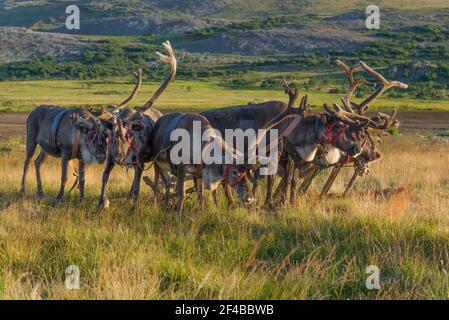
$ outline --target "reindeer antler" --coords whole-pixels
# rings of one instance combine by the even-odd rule
[[[344,106],[346,111],[351,113],[355,113],[351,106],[353,104],[350,100],[358,86],[363,85],[373,85],[373,84],[364,79],[358,80],[354,80],[353,72],[357,71],[362,70],[361,64],[357,64],[351,67],[347,66],[345,63],[340,60],[336,60],[336,62],[345,72],[348,78],[349,82],[349,86],[344,98],[342,98],[342,102]],[[358,108],[357,107],[358,114],[362,114]]]
[[[136,72],[132,72],[135,77],[137,81],[135,86],[132,92],[128,98],[124,100],[120,105],[119,103],[118,109],[122,109],[124,108],[134,99],[141,87],[142,81],[142,69],[139,68]]]
[[[383,94],[387,89],[394,87],[398,87],[404,89],[408,88],[408,85],[398,81],[391,81],[391,82],[387,80],[379,73],[365,63],[360,60],[360,65],[367,73],[380,82],[381,82],[381,86],[378,87],[375,92],[364,100],[359,104],[352,103],[352,105],[356,107],[360,114],[365,113],[367,109],[369,104]]]
[[[398,127],[400,123],[399,122],[396,118],[397,114],[397,110],[395,109],[391,115],[379,112],[377,116],[376,116],[371,119],[372,121],[375,125],[371,126],[372,128],[377,129],[385,130],[394,127]]]
[[[297,99],[299,94],[299,90],[295,87],[292,89],[285,79],[282,79],[284,90],[285,88],[285,93],[289,95],[288,109],[293,108],[294,104],[295,103]]]
[[[177,61],[173,50],[169,41],[163,42],[163,47],[165,48],[169,55],[164,55],[159,52],[155,52],[159,58],[163,63],[170,64],[171,66],[170,72],[167,77],[156,92],[153,95],[144,105],[139,111],[143,112],[151,107],[157,99],[164,91],[167,87],[170,82],[175,78],[177,67]]]
[[[334,103],[333,105],[333,109],[331,109],[326,103],[322,106],[328,114],[347,124],[351,126],[366,126],[370,124],[371,123],[371,119],[362,115],[360,115],[343,110],[338,104]]]

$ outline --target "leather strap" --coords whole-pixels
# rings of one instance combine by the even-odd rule
[[[63,110],[59,111],[53,119],[50,126],[51,134],[51,135],[53,138],[54,145],[55,149],[58,149],[57,142],[57,138],[56,138],[60,123],[64,115],[70,111],[70,109],[61,109]]]

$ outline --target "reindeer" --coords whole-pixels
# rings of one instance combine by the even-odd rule
[[[245,154],[226,144],[219,133],[204,116],[196,114],[170,113],[159,118],[154,127],[151,139],[144,145],[139,154],[139,158],[146,162],[154,162],[156,171],[165,177],[170,172],[177,177],[176,187],[177,197],[177,213],[181,213],[185,194],[185,181],[187,173],[193,176],[200,204],[204,204],[202,180],[206,189],[214,192],[222,182],[235,188],[240,199],[248,205],[254,203],[254,197],[251,191],[247,173],[252,165],[242,164],[226,163],[226,155],[231,156],[234,161],[238,157],[245,158]],[[183,129],[186,133],[185,139],[189,139],[190,144],[188,145],[189,157],[188,161],[180,163],[174,163],[171,151],[175,144],[169,139],[176,129]],[[215,147],[223,151],[218,162],[204,163],[204,156],[217,151]],[[255,141],[251,141],[248,150],[255,150],[264,136],[260,134]],[[274,121],[260,128],[265,131],[278,124],[280,121]],[[198,151],[193,148],[195,141],[201,141]],[[169,188],[166,188],[165,201],[168,205]],[[195,163],[194,154],[201,154],[201,158]],[[196,121],[199,126],[199,131],[195,132],[193,128]],[[264,156],[257,155],[257,162]],[[207,133],[208,139],[202,140]]]
[[[380,74],[363,62],[353,66],[349,67],[341,61],[337,59],[337,64],[343,69],[346,74],[349,81],[349,86],[347,92],[342,100],[346,112],[367,118],[365,115],[369,107],[368,104],[372,102],[390,88],[395,87],[406,89],[407,85],[397,81],[388,81]],[[367,139],[362,152],[360,156],[352,159],[343,156],[344,161],[339,161],[335,163],[327,163],[327,167],[333,166],[332,171],[321,192],[320,196],[324,197],[331,187],[342,167],[348,163],[354,163],[354,173],[343,194],[346,195],[352,187],[356,179],[366,172],[368,163],[381,159],[381,154],[377,148],[376,140],[379,140],[386,130],[399,127],[399,121],[396,120],[397,112],[395,109],[391,116],[380,112],[375,116],[370,119],[370,124],[366,130]],[[353,72],[364,69],[368,74],[381,83],[374,93],[358,104],[350,100],[359,85],[373,85],[364,79],[358,80],[354,80]],[[324,166],[317,166],[311,170],[301,186],[300,190],[303,194],[310,185],[312,180],[316,177]]]
[[[102,208],[108,208],[109,202],[106,189],[110,174],[116,164],[134,168],[134,179],[128,197],[133,199],[135,207],[137,203],[140,187],[140,182],[144,167],[144,164],[138,156],[140,150],[150,137],[153,128],[156,122],[163,114],[152,106],[156,100],[165,90],[170,82],[175,78],[177,65],[177,61],[173,50],[169,41],[162,44],[168,53],[168,57],[158,52],[155,52],[161,61],[171,66],[170,72],[158,89],[153,95],[142,107],[134,108],[127,108],[128,104],[132,101],[140,89],[142,80],[142,74],[140,68],[135,74],[137,81],[135,88],[129,98],[124,101],[118,106],[113,106],[114,110],[110,113],[107,113],[107,120],[104,120],[105,124],[111,129],[110,146],[105,168],[102,177],[102,184],[99,205]]]
[[[252,103],[242,106],[235,106],[227,107],[205,111],[199,113],[208,119],[214,129],[217,129],[223,136],[226,129],[241,129],[244,131],[248,129],[259,130],[269,121],[290,108],[291,108],[300,91],[291,89],[285,80],[283,80],[284,89],[289,96],[289,103],[287,104],[281,101],[270,101],[256,104]],[[258,170],[253,173],[248,170],[247,174],[253,184],[253,194],[257,194],[258,185],[258,181],[260,177]],[[267,178],[267,194],[269,195],[272,191],[274,180],[274,176],[270,175]],[[300,106],[300,111],[304,117],[311,112],[306,99],[304,106]],[[232,196],[229,185],[225,184],[224,186],[229,205],[233,204]],[[279,165],[280,175],[285,169],[286,161],[281,161]],[[216,199],[216,193],[213,191],[214,199]]]
[[[98,119],[88,111],[80,109],[66,109],[61,107],[48,105],[42,105],[34,109],[27,118],[26,131],[26,157],[24,165],[21,187],[22,194],[25,194],[25,187],[26,177],[30,161],[35,152],[37,145],[41,146],[41,151],[35,162],[37,185],[37,197],[44,197],[40,169],[42,164],[48,155],[61,158],[62,160],[62,168],[60,188],[59,192],[54,201],[56,205],[63,201],[67,176],[67,167],[70,160],[79,159],[78,180],[78,185],[80,193],[80,198],[84,198],[84,188],[85,180],[84,176],[85,164],[90,164],[94,162],[102,163],[106,160],[107,144],[107,132]]]
[[[385,115],[379,114],[376,119],[371,119],[362,115],[347,111],[350,108],[344,99],[343,100],[346,111],[335,103],[332,110],[327,104],[323,106],[326,112],[320,115],[311,115],[299,121],[297,126],[285,137],[285,151],[292,162],[288,162],[287,170],[284,174],[280,185],[275,193],[274,198],[278,194],[283,194],[283,204],[286,199],[287,191],[289,184],[292,184],[291,195],[291,200],[295,196],[296,186],[294,182],[295,171],[299,170],[301,175],[306,177],[305,181],[302,186],[307,185],[314,176],[319,167],[333,165],[346,162],[350,159],[356,159],[363,154],[366,149],[367,142],[370,138],[367,132],[371,129],[382,129],[386,124],[379,125],[379,118],[385,119]],[[289,108],[272,121],[274,121],[287,115],[294,115],[287,122],[292,122],[294,118],[303,117],[293,108]],[[267,199],[268,204],[272,204],[272,199]],[[363,63],[364,67],[370,68]],[[284,120],[284,126],[287,125]]]

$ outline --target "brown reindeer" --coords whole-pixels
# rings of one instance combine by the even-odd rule
[[[370,124],[365,131],[367,136],[362,152],[358,157],[352,158],[342,155],[342,161],[322,163],[318,164],[308,172],[304,181],[300,188],[300,192],[304,193],[310,185],[312,181],[323,168],[333,166],[332,171],[321,192],[321,197],[325,196],[331,187],[342,167],[348,163],[354,163],[354,173],[344,193],[345,194],[351,189],[357,177],[366,172],[367,164],[380,159],[381,155],[377,147],[376,140],[380,140],[380,136],[387,130],[398,127],[399,123],[396,119],[397,112],[395,110],[391,116],[383,113],[379,113],[375,116],[370,118]],[[408,86],[398,81],[388,81],[380,74],[363,62],[353,66],[349,67],[341,61],[337,59],[337,63],[345,72],[349,81],[348,89],[342,101],[345,110],[343,112],[354,115],[359,118],[363,118],[368,119],[365,115],[369,107],[368,105],[390,88],[397,87],[405,89]],[[360,70],[365,70],[368,74],[381,83],[374,93],[358,104],[351,101],[352,96],[360,85],[373,85],[364,79],[355,80],[353,74]]]
[[[90,164],[95,161],[102,163],[106,160],[107,142],[106,144],[107,134],[106,130],[102,125],[99,120],[88,111],[80,109],[67,109],[55,106],[44,105],[36,108],[32,111],[28,117],[26,127],[26,157],[24,165],[21,188],[21,192],[25,194],[25,182],[29,164],[38,144],[41,148],[40,154],[35,161],[37,185],[37,194],[40,198],[44,195],[42,185],[40,168],[47,155],[62,158],[62,168],[60,189],[58,194],[54,200],[55,205],[59,203],[64,199],[65,186],[67,179],[67,170],[69,161],[75,159],[79,159],[78,180],[78,184],[80,192],[80,198],[84,197],[84,170],[85,164]]]
[[[157,99],[165,90],[170,82],[175,78],[177,65],[177,61],[170,43],[168,41],[162,44],[168,53],[168,57],[156,51],[156,53],[161,61],[171,66],[170,72],[158,89],[153,95],[142,107],[134,108],[128,108],[127,106],[135,96],[141,87],[141,69],[135,74],[137,81],[135,88],[131,96],[113,110],[112,113],[108,113],[108,125],[111,129],[110,146],[109,152],[102,178],[102,184],[99,202],[100,207],[105,208],[109,206],[106,189],[110,174],[116,164],[134,168],[134,179],[128,196],[134,200],[134,205],[137,205],[138,196],[140,188],[140,182],[144,164],[138,156],[140,150],[150,137],[155,122],[163,115],[152,106]]]
[[[168,171],[177,177],[176,185],[177,201],[177,213],[182,211],[185,194],[185,181],[187,173],[193,175],[200,204],[204,203],[202,180],[206,189],[215,191],[220,184],[224,182],[230,186],[235,188],[240,199],[248,205],[254,202],[254,197],[251,190],[247,173],[249,164],[235,164],[236,157],[245,158],[245,154],[229,145],[222,139],[219,133],[204,116],[197,114],[170,113],[159,118],[153,130],[152,137],[140,151],[139,158],[146,162],[153,161],[157,172],[167,177]],[[187,153],[185,161],[178,163],[174,161],[172,150],[177,144],[172,141],[172,135],[176,130],[182,130],[185,134],[181,136],[181,143],[188,143],[187,147],[181,151]],[[211,163],[204,161],[204,155],[208,155],[213,151],[214,155],[217,149],[223,151],[218,160]],[[257,148],[264,135],[258,135],[257,139],[248,145],[248,151]],[[274,121],[260,129],[267,130],[279,123]],[[166,188],[165,202],[168,203],[169,188]],[[227,155],[233,159],[232,164],[226,161]],[[205,133],[209,133],[208,138],[203,140]],[[264,156],[256,155],[258,161]],[[200,143],[195,149],[195,141]],[[199,157],[195,163],[195,155]],[[193,128],[197,125],[197,131]]]
[[[226,107],[206,111],[199,113],[208,119],[214,129],[216,129],[224,136],[226,129],[240,129],[244,130],[251,129],[257,130],[262,128],[267,122],[289,109],[292,109],[294,103],[298,97],[299,90],[290,88],[286,81],[283,80],[284,89],[289,96],[289,104],[281,101],[270,101],[256,104],[252,103],[247,105]],[[257,194],[258,184],[260,177],[259,172],[257,169],[253,174],[248,171],[248,176],[253,183],[253,194]],[[295,111],[302,116],[308,115],[310,111],[306,98],[301,105],[300,109]],[[272,192],[274,181],[274,176],[270,175],[267,178],[267,200]],[[229,185],[225,184],[224,186],[226,194],[228,200],[228,204],[232,204],[233,201]],[[279,166],[280,174],[285,171],[286,161],[280,161]],[[217,197],[214,191],[214,199]]]

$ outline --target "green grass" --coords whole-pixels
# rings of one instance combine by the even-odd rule
[[[197,207],[194,193],[187,201],[185,210],[181,216],[165,212],[155,205],[147,187],[143,187],[140,206],[133,212],[124,198],[133,177],[123,169],[117,168],[111,176],[110,187],[111,207],[105,212],[95,208],[99,188],[101,166],[87,168],[87,197],[80,202],[75,191],[59,209],[49,205],[58,188],[59,162],[52,158],[43,166],[44,188],[48,196],[42,200],[34,199],[35,179],[31,171],[28,183],[28,195],[23,198],[18,193],[23,156],[22,141],[9,141],[14,150],[0,153],[0,298],[89,299],[201,299],[447,299],[449,287],[447,272],[449,265],[449,223],[447,208],[449,180],[448,172],[440,169],[447,164],[447,145],[443,143],[428,144],[413,137],[390,137],[383,146],[384,158],[372,166],[370,175],[358,180],[356,196],[318,201],[316,196],[324,177],[319,177],[308,195],[302,198],[299,205],[274,212],[256,211],[238,207],[228,211],[221,195],[218,209],[209,202],[204,211]],[[81,289],[77,291],[66,290],[64,284],[65,267],[75,264],[81,270]],[[370,265],[377,265],[381,272],[381,289],[372,291],[365,289],[366,269]],[[373,192],[387,187],[404,187],[407,191],[387,198],[374,196]],[[334,192],[341,192],[350,174],[347,169],[334,187]]]
[[[70,107],[79,106],[84,107],[117,104],[126,98],[133,88],[133,84],[130,79],[110,79],[105,81],[91,80],[55,80],[33,81],[12,81],[0,82],[0,112],[25,112],[30,111],[40,104],[53,104]],[[216,107],[245,104],[251,101],[267,101],[273,99],[287,101],[287,98],[279,84],[279,89],[262,89],[258,87],[242,89],[238,87],[224,87],[219,80],[203,81],[190,81],[176,80],[157,102],[156,107],[161,109],[194,110],[204,110]],[[376,109],[390,109],[394,108],[405,110],[449,110],[449,99],[433,100],[427,100],[408,98],[380,98],[371,108]],[[343,94],[332,94],[314,89],[307,92],[301,90],[302,94],[307,93],[310,97],[309,101],[311,105],[320,108],[324,102],[330,103],[339,101]],[[160,83],[145,83],[132,105],[140,105],[149,99]],[[261,73],[261,79],[267,73]]]

